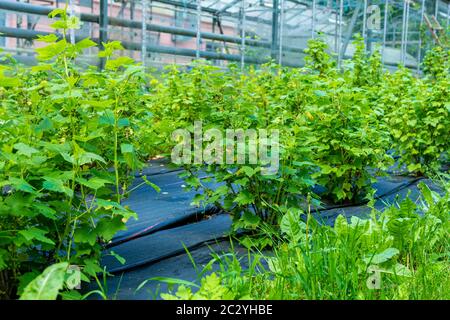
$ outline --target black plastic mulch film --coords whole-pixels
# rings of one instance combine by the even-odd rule
[[[130,220],[127,226],[127,230],[119,233],[109,245],[103,258],[102,263],[110,273],[127,272],[139,267],[157,262],[181,254],[210,242],[229,238],[228,234],[231,224],[231,218],[214,207],[199,208],[191,206],[191,202],[197,191],[184,191],[184,183],[177,175],[182,171],[178,169],[168,169],[163,162],[157,162],[136,176],[145,175],[154,183],[162,189],[159,193],[145,184],[133,191],[124,203],[138,214],[139,220]],[[399,198],[409,197],[417,199],[420,193],[416,185],[422,180],[434,190],[440,191],[430,180],[399,175],[393,175],[389,177],[381,178],[373,185],[376,190],[375,199],[375,208],[382,209]],[[321,223],[333,225],[336,217],[341,213],[348,218],[356,215],[363,217],[368,215],[371,210],[366,201],[355,204],[327,206],[320,208],[314,208],[313,214]],[[108,255],[109,249],[126,259],[126,263],[122,265],[114,256]],[[208,219],[196,222],[205,216],[212,214]]]

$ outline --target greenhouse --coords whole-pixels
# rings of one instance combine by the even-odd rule
[[[266,301],[285,300],[449,300],[450,289],[450,0],[0,0],[0,300],[178,300],[184,303],[167,309],[174,314],[207,316],[212,309],[192,309],[186,300],[254,300],[267,302],[252,310],[250,304],[230,305],[222,314],[264,315],[277,314],[280,309]]]

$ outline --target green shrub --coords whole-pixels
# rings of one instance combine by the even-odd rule
[[[387,107],[386,121],[389,126],[393,141],[393,148],[400,157],[399,163],[406,166],[408,171],[415,174],[422,175],[428,172],[439,170],[443,162],[448,159],[448,153],[450,149],[450,143],[448,138],[450,134],[450,113],[448,104],[450,91],[450,82],[447,69],[447,74],[433,79],[429,78],[421,79],[414,78],[410,71],[402,69],[387,77],[383,94],[384,103]]]
[[[79,24],[76,18],[67,16],[64,10],[56,9],[49,16],[53,18],[59,17],[52,26],[64,31],[62,40],[53,35],[39,37],[47,45],[36,50],[41,63],[31,68],[23,68],[17,65],[2,68],[0,78],[1,95],[0,134],[0,267],[1,276],[0,296],[12,298],[22,293],[27,284],[46,267],[53,263],[63,263],[80,266],[83,281],[101,271],[98,261],[105,242],[110,241],[116,232],[124,229],[126,220],[137,215],[121,205],[121,200],[129,182],[128,172],[140,167],[142,156],[136,142],[140,140],[136,135],[136,120],[143,111],[143,105],[140,101],[140,91],[145,80],[142,68],[135,66],[130,58],[115,57],[114,51],[124,48],[117,42],[106,43],[99,55],[106,59],[106,71],[100,72],[92,68],[83,70],[77,67],[76,58],[83,50],[96,44],[87,38],[71,45],[65,38],[67,30],[77,28]]]
[[[279,217],[277,213],[281,208],[287,205],[293,206],[300,205],[300,199],[306,195],[313,182],[310,178],[310,168],[313,164],[308,161],[308,150],[297,144],[292,112],[297,112],[302,107],[298,105],[298,96],[289,96],[285,88],[297,86],[299,74],[297,70],[292,71],[269,64],[258,70],[250,69],[248,74],[236,76],[233,69],[226,73],[220,73],[221,82],[214,82],[220,86],[209,86],[209,90],[216,90],[215,98],[209,101],[210,108],[202,114],[198,114],[200,120],[204,120],[204,129],[212,127],[222,131],[225,137],[225,129],[255,129],[278,130],[280,155],[279,171],[269,175],[263,172],[265,164],[259,162],[255,164],[220,164],[214,163],[207,165],[200,164],[186,165],[185,180],[190,187],[204,191],[193,200],[195,204],[213,204],[221,207],[234,217],[234,230],[241,228],[253,230],[263,221],[277,226]],[[198,179],[199,173],[204,171],[222,186],[216,189],[208,188],[206,179]],[[216,77],[207,75],[204,68],[203,77],[210,79]],[[249,160],[249,150],[245,149],[245,157]],[[196,77],[196,72],[182,77]]]
[[[312,176],[317,179],[317,183],[327,188],[326,194],[330,195],[335,201],[356,200],[365,195],[374,180],[373,173],[369,169],[380,170],[384,169],[393,161],[386,153],[390,144],[389,135],[379,122],[377,112],[371,106],[370,96],[371,88],[368,83],[362,83],[363,75],[367,73],[361,57],[361,47],[356,56],[354,75],[332,73],[328,76],[322,74],[312,75],[308,86],[301,89],[310,92],[309,98],[304,109],[304,116],[297,118],[297,124],[300,130],[297,134],[300,144],[311,148],[314,162],[320,167],[320,171]],[[327,54],[323,52],[318,56],[322,57]],[[316,41],[310,41],[313,45]],[[323,60],[328,61],[329,57]],[[326,49],[322,46],[322,50]]]

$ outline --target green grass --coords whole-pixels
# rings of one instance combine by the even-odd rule
[[[339,299],[450,299],[449,256],[449,230],[450,197],[448,191],[446,195],[440,196],[430,190],[422,183],[422,200],[416,204],[407,198],[398,204],[387,208],[384,212],[373,210],[371,218],[364,220],[353,217],[349,223],[343,216],[338,217],[334,227],[321,225],[311,218],[308,226],[298,218],[282,225],[283,236],[271,233],[272,242],[277,243],[272,250],[263,252],[251,251],[247,257],[237,256],[232,248],[230,252],[225,254],[214,253],[212,262],[203,270],[200,289],[191,290],[188,286],[180,285],[177,290],[161,295],[165,299]],[[379,274],[379,287],[369,288],[367,283]],[[203,275],[214,263],[218,264],[218,270],[206,276]],[[212,285],[216,286],[216,290],[211,290]]]

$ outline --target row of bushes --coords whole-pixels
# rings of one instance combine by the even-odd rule
[[[251,228],[257,226],[261,220],[277,225],[281,214],[292,207],[299,207],[299,199],[310,197],[311,202],[319,197],[311,191],[314,184],[324,187],[319,198],[338,202],[358,202],[368,195],[376,175],[385,173],[388,168],[413,175],[434,175],[448,159],[450,141],[449,92],[450,94],[448,51],[438,46],[428,54],[424,63],[425,77],[419,78],[411,71],[401,67],[394,73],[384,72],[378,52],[368,55],[365,51],[362,39],[357,39],[355,56],[341,70],[337,69],[334,59],[328,54],[326,44],[319,40],[310,41],[304,69],[290,69],[271,64],[258,68],[249,67],[244,74],[234,66],[226,70],[203,64],[194,65],[187,73],[174,66],[151,87],[148,105],[153,114],[153,125],[149,134],[152,144],[161,152],[169,152],[174,142],[169,145],[171,131],[181,127],[193,131],[192,122],[202,120],[204,128],[277,129],[280,133],[280,171],[273,175],[263,175],[260,169],[261,164],[247,165],[213,163],[186,165],[186,180],[190,186],[206,191],[197,197],[195,202],[215,203],[234,215],[236,228]],[[205,170],[223,186],[214,190],[208,188],[196,177],[198,172]]]

